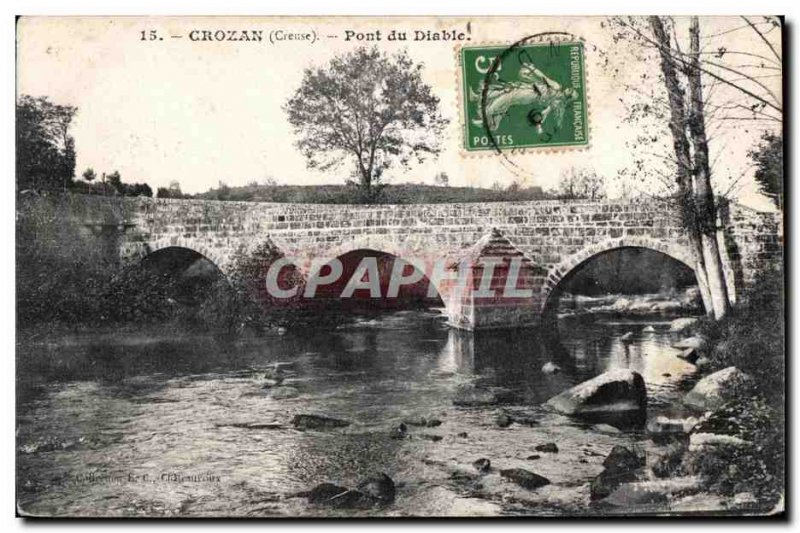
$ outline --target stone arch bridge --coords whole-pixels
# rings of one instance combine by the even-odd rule
[[[475,298],[473,289],[446,280],[436,284],[454,326],[466,329],[513,327],[537,323],[558,283],[581,263],[603,252],[626,247],[641,247],[663,253],[695,269],[677,211],[667,203],[650,200],[592,202],[584,201],[553,201],[411,205],[330,205],[100,197],[73,195],[68,210],[86,230],[109,239],[109,250],[117,256],[121,268],[154,252],[169,247],[184,247],[200,253],[217,265],[223,273],[229,273],[237,254],[247,255],[268,242],[294,261],[307,280],[314,260],[334,258],[354,250],[369,249],[428,263],[445,258],[451,270],[466,261],[473,269],[471,280],[476,288],[484,269],[482,259],[499,256],[501,263],[492,274],[494,283],[507,272],[512,258],[517,257],[522,267],[518,274],[520,288],[528,288],[531,296],[511,299]],[[719,237],[729,289],[734,299],[741,296],[752,284],[759,268],[782,261],[782,220],[777,214],[760,212],[732,203],[721,212]]]

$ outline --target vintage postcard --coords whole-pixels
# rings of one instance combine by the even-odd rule
[[[774,16],[699,16],[583,17],[18,17],[16,26],[16,514],[25,518],[213,518],[781,516],[785,514],[784,177],[784,19]]]

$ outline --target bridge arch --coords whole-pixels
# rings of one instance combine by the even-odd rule
[[[590,245],[567,257],[556,265],[549,269],[542,291],[542,315],[546,314],[553,303],[553,298],[557,298],[561,284],[581,267],[593,259],[612,251],[633,248],[644,249],[660,253],[684,265],[693,272],[699,285],[700,281],[697,277],[693,257],[686,247],[676,244],[645,237],[628,238],[611,239]]]
[[[393,251],[370,248],[354,248],[347,246],[345,251],[333,257],[326,257],[323,264],[318,263],[309,270],[305,283],[314,285],[315,297],[342,300],[362,301],[366,293],[371,292],[363,288],[357,289],[349,298],[339,298],[349,282],[362,266],[365,258],[375,258],[379,276],[378,283],[380,290],[380,307],[395,308],[387,294],[389,282],[397,260],[403,261],[405,265],[400,275],[409,276],[413,274],[409,267],[422,276],[417,282],[401,285],[395,299],[446,306],[446,299],[440,286],[434,285],[431,291],[431,271],[415,257],[408,258],[397,254],[403,252],[394,247]],[[315,282],[320,276],[325,277],[331,274],[330,263],[338,259],[342,265],[342,276],[329,284],[317,286]]]
[[[180,248],[192,251],[202,256],[213,264],[227,277],[229,274],[230,261],[226,254],[219,253],[213,248],[208,246],[198,239],[187,239],[180,237],[169,237],[148,242],[138,248],[131,254],[134,261],[138,262],[155,253],[168,248]]]

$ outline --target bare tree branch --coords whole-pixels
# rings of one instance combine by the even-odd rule
[[[776,51],[774,47],[759,29],[758,29],[747,17],[743,16],[741,17],[753,30],[765,43],[773,53],[779,61],[783,61],[779,53]]]

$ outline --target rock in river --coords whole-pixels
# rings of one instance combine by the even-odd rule
[[[501,476],[510,480],[528,490],[534,490],[543,486],[550,484],[550,481],[544,477],[524,469],[518,468],[514,468],[512,469],[505,469],[500,471]]]
[[[684,396],[683,403],[687,406],[706,411],[718,409],[741,393],[745,393],[753,388],[753,381],[751,377],[735,367],[729,367],[709,375],[699,381],[691,391]]]
[[[344,427],[349,425],[350,422],[334,418],[319,415],[305,414],[298,414],[293,417],[291,423],[295,428],[302,429],[327,429]]]
[[[484,473],[489,471],[491,467],[491,463],[489,459],[485,458],[476,459],[472,464],[475,468],[477,470]]]
[[[455,397],[452,404],[459,406],[473,406],[492,405],[509,402],[514,399],[514,395],[512,391],[499,387],[483,388],[479,388],[472,384],[464,384],[457,388]]]
[[[629,331],[624,334],[620,337],[620,340],[624,343],[629,343],[633,341],[634,337],[634,333]]]
[[[552,362],[548,362],[543,365],[543,366],[541,370],[543,373],[548,374],[555,374],[560,372],[561,368],[557,365]]]
[[[386,473],[380,473],[365,480],[360,483],[357,488],[360,492],[382,503],[388,503],[394,501],[396,491],[394,482]]]
[[[646,408],[647,398],[644,380],[639,373],[626,369],[617,369],[602,374],[592,379],[577,385],[559,394],[548,400],[547,404],[562,414],[583,416],[592,415],[617,414],[621,413],[642,411]]]
[[[300,394],[298,389],[294,387],[288,386],[279,386],[271,389],[270,397],[277,400],[282,399],[288,399],[297,397]]]
[[[415,417],[403,419],[404,423],[411,426],[428,427],[437,427],[442,425],[442,421],[435,418]]]
[[[644,464],[635,453],[622,446],[614,446],[602,464],[605,468],[600,474],[593,479],[590,485],[590,496],[591,500],[598,500],[607,497],[619,486],[623,483],[633,481],[636,477],[636,471]]]
[[[552,442],[535,446],[535,450],[544,453],[558,453],[559,450],[556,444]]]
[[[297,494],[308,498],[309,503],[330,506],[340,508],[354,508],[365,509],[380,504],[391,503],[395,497],[395,486],[393,480],[385,474],[381,473],[360,483],[356,489],[351,489],[331,483],[321,483],[309,491]]]
[[[505,413],[501,413],[496,417],[495,422],[499,427],[504,428],[509,427],[513,423],[513,419]]]
[[[402,423],[395,427],[390,430],[390,438],[395,439],[406,439],[408,436],[407,431],[407,427],[405,423]]]
[[[348,488],[339,486],[332,483],[325,482],[318,485],[309,491],[302,494],[308,497],[309,503],[323,503],[333,497],[348,491]]]

